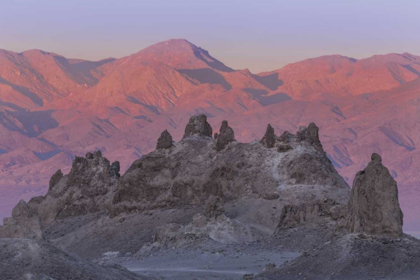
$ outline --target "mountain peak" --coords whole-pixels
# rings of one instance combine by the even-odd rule
[[[177,69],[197,69],[212,68],[212,69],[224,72],[232,72],[233,70],[225,65],[221,62],[210,55],[208,51],[202,48],[197,46],[185,39],[171,39],[150,46],[146,48],[134,55],[138,59],[156,61],[162,62]]]
[[[172,39],[165,41],[154,44],[148,47],[141,51],[139,52],[151,52],[162,53],[170,51],[171,52],[185,52],[187,53],[192,52],[197,49],[199,49],[198,47],[187,40],[185,39]]]

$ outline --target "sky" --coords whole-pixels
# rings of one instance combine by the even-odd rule
[[[308,58],[331,54],[339,54],[356,58],[362,58],[377,54],[409,52],[420,56],[420,22],[419,18],[420,0],[287,0],[154,0],[150,1],[136,0],[0,0],[0,48],[19,52],[30,49],[39,49],[60,54],[66,57],[97,60],[109,57],[121,57],[134,53],[152,44],[174,38],[183,38],[209,51],[212,55],[234,69],[249,69],[255,73],[277,69],[287,64]]]

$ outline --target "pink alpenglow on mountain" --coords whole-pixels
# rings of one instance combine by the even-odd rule
[[[418,109],[420,93],[420,57],[408,53],[380,55],[358,60],[338,55],[321,57],[290,64],[280,69],[259,74],[244,70],[234,70],[215,58],[207,51],[183,39],[160,42],[132,55],[118,59],[107,59],[96,62],[66,58],[57,54],[34,50],[18,53],[0,50],[0,216],[9,216],[13,207],[17,202],[46,192],[50,176],[60,168],[64,174],[69,172],[73,158],[98,149],[108,158],[120,162],[122,175],[134,160],[155,149],[157,138],[167,129],[163,147],[170,147],[172,141],[182,140],[185,126],[192,115],[206,114],[208,123],[215,128],[221,127],[223,120],[229,120],[229,127],[234,128],[234,139],[243,142],[259,141],[264,134],[268,123],[278,136],[285,131],[298,131],[299,127],[314,122],[319,126],[323,149],[340,174],[350,184],[358,171],[364,169],[372,153],[381,154],[392,176],[398,184],[401,207],[404,212],[404,226],[406,230],[419,230],[420,170],[420,133]]]

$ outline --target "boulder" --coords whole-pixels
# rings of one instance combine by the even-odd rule
[[[267,128],[265,134],[261,140],[260,139],[260,143],[264,146],[268,148],[273,148],[276,141],[276,136],[274,132],[274,128],[269,124],[268,123]]]
[[[171,134],[166,130],[164,130],[161,134],[161,135],[158,139],[156,148],[157,150],[162,149],[168,149],[172,147],[173,145],[173,140]]]
[[[232,128],[228,126],[228,122],[226,120],[224,121],[223,121],[220,129],[220,133],[217,138],[216,146],[216,150],[220,151],[221,150],[225,148],[230,142],[235,141],[234,134],[234,132]]]
[[[203,136],[212,137],[213,132],[212,128],[208,122],[207,121],[207,116],[203,114],[202,114],[198,116],[192,116],[189,121],[185,129],[185,133],[184,134],[183,139],[187,138],[189,136]]]
[[[382,163],[382,159],[378,154],[374,153],[371,157],[371,161],[365,169],[357,173],[354,180],[350,200],[348,205],[349,213],[348,229],[352,232],[357,233],[363,233],[371,235],[381,235],[394,237],[398,237],[402,235],[403,218],[403,214],[400,207],[398,199],[398,191],[397,184],[387,169]]]

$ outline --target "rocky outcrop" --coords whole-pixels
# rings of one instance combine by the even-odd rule
[[[161,135],[158,139],[156,148],[157,150],[162,149],[168,149],[172,147],[173,145],[173,140],[171,134],[166,130],[164,130],[161,134]]]
[[[209,123],[207,121],[207,116],[203,114],[202,115],[196,116],[192,116],[189,121],[185,129],[185,133],[184,134],[183,139],[187,138],[189,136],[194,136],[192,135],[199,136],[203,136],[212,137],[213,130]]]
[[[13,208],[12,214],[12,218],[4,218],[4,225],[0,227],[0,238],[26,238],[40,240],[44,239],[41,222],[36,212],[32,209],[22,200]]]
[[[268,148],[273,148],[275,144],[277,138],[274,132],[274,128],[269,124],[268,123],[267,128],[265,134],[261,140],[260,139],[260,143],[264,146]]]
[[[226,145],[234,140],[234,133],[225,120],[221,125],[220,133],[215,143],[210,137],[187,137],[175,144],[177,149],[171,149],[167,153],[153,152],[135,161],[118,182],[115,194],[113,195],[111,210],[114,216],[121,212],[142,211],[149,209],[179,207],[187,205],[200,205],[206,202],[210,196],[220,197],[224,200],[231,200],[253,194],[266,200],[275,201],[284,195],[277,191],[279,185],[290,186],[300,185],[313,186],[312,190],[307,190],[307,194],[317,192],[321,189],[325,193],[338,192],[344,196],[346,205],[349,192],[348,186],[343,179],[336,171],[324,152],[313,147],[312,143],[318,143],[317,134],[312,136],[311,141],[303,140],[296,135],[289,133],[284,133],[280,139],[275,142],[276,149],[268,149],[259,143],[237,143],[226,150]],[[188,135],[194,131],[202,131],[198,129],[191,129],[191,127],[204,127],[205,118],[201,118],[201,126],[196,125],[200,117],[192,117],[186,129]]]
[[[359,233],[363,233],[371,235],[385,235],[393,237],[402,236],[403,214],[399,204],[397,183],[392,177],[388,170],[382,163],[382,159],[378,154],[374,153],[371,158],[371,161],[363,171],[359,171],[355,177],[349,203],[349,220],[348,227],[351,232]]]
[[[231,232],[231,240],[251,240],[249,229],[228,215],[237,215],[224,207],[228,203],[241,202],[244,208],[249,209],[248,203],[256,203],[258,208],[249,212],[244,219],[265,228],[269,228],[271,232],[275,230],[281,217],[281,210],[284,205],[293,205],[299,208],[298,212],[307,211],[307,207],[318,207],[308,203],[324,199],[331,199],[338,203],[346,204],[349,196],[349,187],[336,171],[324,152],[314,148],[311,141],[301,141],[297,135],[285,134],[282,140],[277,139],[273,147],[289,146],[280,153],[275,149],[268,149],[259,142],[228,144],[235,140],[233,129],[229,127],[227,121],[223,122],[218,140],[211,139],[205,116],[192,117],[186,129],[186,137],[164,152],[160,149],[143,156],[132,164],[125,174],[119,178],[119,163],[112,164],[98,151],[74,159],[70,173],[62,177],[58,175],[47,195],[31,200],[28,204],[39,216],[43,226],[56,226],[66,220],[77,220],[87,216],[100,216],[112,219],[116,216],[158,210],[200,208],[200,218],[191,223],[191,232],[211,232],[211,236],[219,240],[224,239],[220,235],[225,230]],[[290,221],[297,219],[292,208],[283,219]],[[313,216],[327,211],[314,209]],[[302,220],[310,220],[309,215]],[[288,227],[293,222],[286,222]]]
[[[86,214],[106,210],[107,204],[112,194],[112,190],[116,187],[119,176],[120,165],[117,161],[111,164],[108,159],[104,158],[99,150],[93,153],[87,153],[85,158],[76,156],[72,164],[71,170],[69,174],[61,176],[59,171],[52,177],[50,188],[45,197],[39,197],[32,199],[28,204],[32,210],[38,214],[43,225],[45,225],[56,219]]]
[[[111,164],[109,173],[111,177],[115,177],[119,178],[120,176],[120,172],[119,174],[120,169],[120,165],[119,161],[116,161]]]
[[[297,136],[300,142],[301,141],[305,141],[309,143],[313,146],[319,151],[323,151],[323,148],[319,138],[319,129],[314,123],[310,123],[308,127],[300,127],[299,131],[297,132]]]
[[[60,169],[56,171],[56,172],[51,178],[49,182],[49,190],[53,190],[51,189],[63,178],[63,174],[61,170]]]
[[[322,199],[320,200],[310,201],[297,205],[287,205],[283,207],[282,212],[278,226],[275,233],[277,233],[282,230],[299,226],[308,223],[314,222],[318,222],[322,219],[326,218],[331,220],[336,221],[340,219],[345,220],[347,211],[346,205],[338,203],[331,199]]]
[[[284,131],[281,136],[280,136],[278,140],[283,143],[287,144],[289,143],[291,139],[295,137],[294,135],[287,131]]]
[[[326,155],[324,151],[318,151],[314,153],[307,152],[303,153],[294,153],[291,145],[282,153],[285,159],[281,161],[279,165],[281,172],[286,180],[287,184],[308,185],[324,185],[348,188],[348,186],[340,175],[336,171],[333,165]],[[314,147],[311,144],[310,147]]]
[[[235,141],[234,132],[232,128],[230,127],[229,126],[227,120],[223,121],[220,129],[220,133],[217,137],[216,146],[216,150],[220,151],[221,150],[225,148],[230,142]]]

